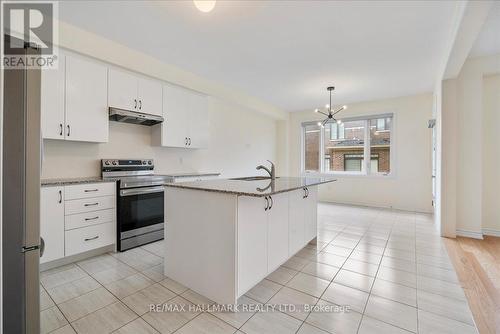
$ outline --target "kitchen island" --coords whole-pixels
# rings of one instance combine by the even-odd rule
[[[188,287],[194,291],[220,304],[234,304],[240,297],[290,258],[308,243],[317,237],[317,185],[335,181],[331,178],[309,177],[284,177],[274,179],[254,177],[255,178],[221,179],[173,184],[165,184],[165,260],[164,267],[165,275]]]

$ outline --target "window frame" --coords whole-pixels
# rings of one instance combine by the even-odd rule
[[[370,159],[364,159],[364,163],[361,172],[339,171],[325,171],[324,161],[325,159],[324,145],[325,127],[319,127],[320,133],[318,161],[319,171],[305,171],[305,127],[309,125],[317,125],[318,121],[307,121],[300,124],[301,129],[300,160],[300,175],[307,176],[334,176],[351,177],[394,178],[396,174],[395,166],[396,156],[395,146],[396,140],[395,130],[396,126],[396,113],[392,112],[371,114],[363,116],[358,116],[341,118],[343,122],[356,121],[364,121],[364,157],[370,157]],[[385,118],[391,117],[391,129],[382,131],[390,131],[390,164],[391,168],[389,173],[373,173],[370,171],[371,157],[370,121],[371,119]],[[385,119],[384,123],[387,123]]]

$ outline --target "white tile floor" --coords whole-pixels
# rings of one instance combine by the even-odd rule
[[[173,304],[177,305],[212,304],[210,300],[163,276],[163,244],[159,242],[118,254],[110,253],[41,273],[41,333],[120,333],[124,334],[159,333],[303,333],[477,333],[466,299],[442,242],[434,227],[430,216],[408,212],[326,204],[320,204],[318,210],[318,240],[316,245],[308,245],[281,267],[248,292],[238,303],[248,305],[298,304],[297,310],[228,313],[172,312],[150,312],[150,304]],[[350,312],[309,312],[299,305],[324,306],[350,306]]]

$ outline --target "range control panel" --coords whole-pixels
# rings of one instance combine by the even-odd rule
[[[102,167],[136,167],[149,166],[153,166],[153,159],[102,159],[101,161]]]

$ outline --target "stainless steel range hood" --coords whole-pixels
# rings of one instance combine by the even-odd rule
[[[132,111],[111,107],[109,107],[109,119],[113,121],[150,126],[163,122],[164,118],[161,116],[143,113]]]

